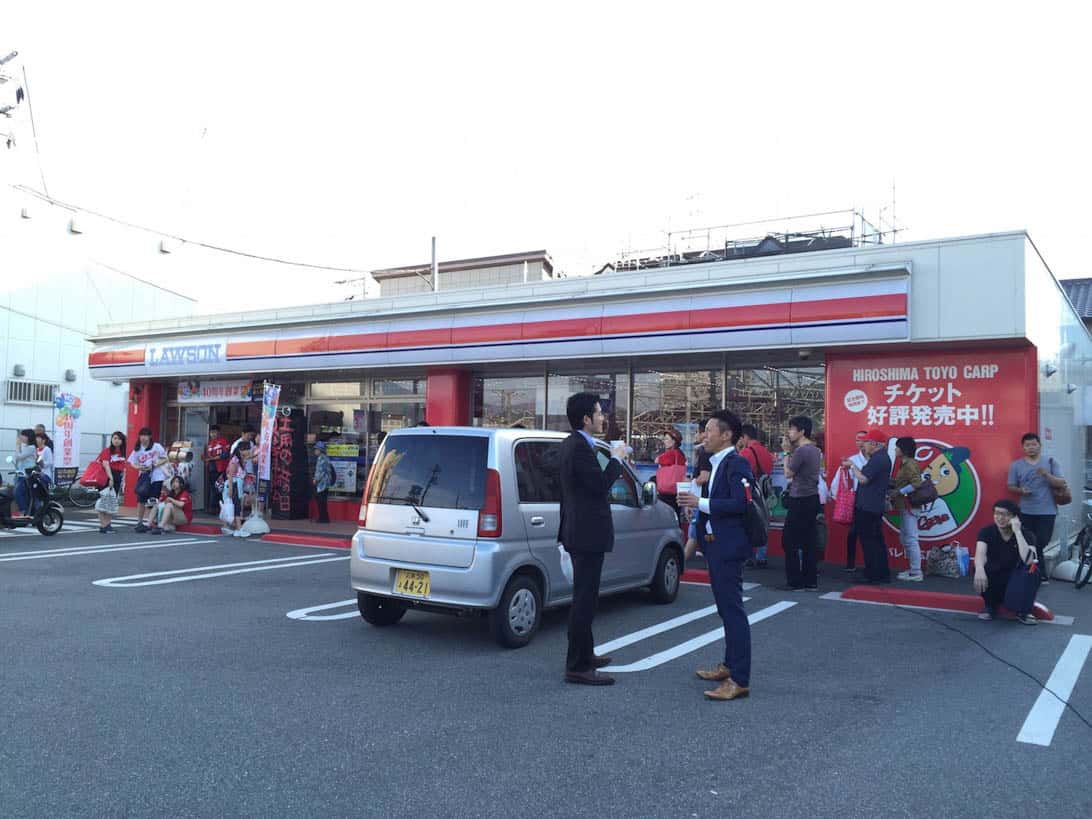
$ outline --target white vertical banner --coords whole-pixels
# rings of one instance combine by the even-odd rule
[[[80,396],[72,393],[61,392],[55,397],[54,428],[54,466],[60,468],[78,468],[80,464],[80,443],[79,420],[82,413],[82,402]]]
[[[267,482],[270,478],[271,466],[271,450],[275,426],[276,416],[279,403],[280,386],[265,382],[264,388],[259,445],[258,478]]]

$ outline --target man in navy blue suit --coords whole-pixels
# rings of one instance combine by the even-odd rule
[[[697,535],[708,563],[711,586],[718,612],[724,624],[725,638],[725,661],[712,669],[696,671],[699,678],[719,683],[718,687],[703,692],[708,699],[729,700],[748,696],[751,659],[750,629],[742,597],[742,575],[744,562],[751,556],[751,546],[745,533],[744,522],[753,476],[750,464],[736,452],[735,445],[741,431],[741,420],[727,409],[713,413],[706,425],[706,450],[712,454],[712,476],[706,486],[708,497],[698,497],[689,493],[680,493],[677,499],[679,506],[698,509]]]

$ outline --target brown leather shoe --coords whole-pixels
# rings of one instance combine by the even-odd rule
[[[720,684],[721,685],[714,689],[703,692],[706,698],[717,700],[730,700],[749,696],[749,687],[741,687],[733,679],[729,678]]]
[[[591,663],[594,669],[604,668],[612,663],[612,658],[609,656],[593,656]]]
[[[565,681],[569,683],[599,686],[611,685],[615,683],[614,677],[597,671],[593,669],[586,671],[578,672],[566,671],[565,676]]]
[[[696,675],[703,680],[719,682],[730,679],[731,673],[729,668],[721,663],[711,670],[697,670]]]

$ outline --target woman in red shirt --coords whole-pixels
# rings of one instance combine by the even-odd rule
[[[666,450],[657,457],[657,491],[660,498],[678,512],[676,497],[676,481],[667,480],[661,481],[660,476],[668,474],[662,468],[667,467],[684,467],[680,470],[675,469],[677,480],[685,480],[685,468],[687,461],[685,456],[681,449],[682,436],[675,428],[668,428],[661,435]]]
[[[150,534],[155,535],[161,534],[165,531],[174,531],[177,526],[188,524],[192,521],[192,500],[184,480],[180,477],[175,475],[164,489],[157,508],[156,525],[151,528]]]
[[[111,481],[107,488],[113,488],[114,496],[101,496],[95,505],[100,524],[99,530],[101,534],[113,531],[111,525],[112,517],[116,515],[123,491],[124,475],[127,458],[127,442],[125,434],[120,431],[112,432],[110,445],[102,450],[96,459],[103,467]]]

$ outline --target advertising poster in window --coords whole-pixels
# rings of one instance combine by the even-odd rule
[[[342,443],[328,443],[326,450],[327,455],[336,472],[336,481],[328,490],[333,493],[353,494],[356,490],[358,458],[360,448],[358,444]]]
[[[931,475],[939,496],[933,504],[922,508],[917,521],[921,551],[955,543],[973,551],[979,529],[992,523],[992,502],[1010,496],[1006,487],[1009,464],[1021,455],[1020,437],[1034,428],[1032,412],[1036,388],[1033,351],[980,349],[949,353],[927,352],[877,356],[832,356],[828,359],[826,453],[829,481],[841,459],[855,453],[854,436],[858,430],[880,429],[886,436],[894,470],[899,467],[895,440],[906,435],[916,440],[915,459],[923,474]],[[901,517],[897,507],[884,517],[889,554],[896,566],[906,561],[897,535]],[[831,537],[827,559],[834,559],[833,548],[844,548],[844,538]]]

